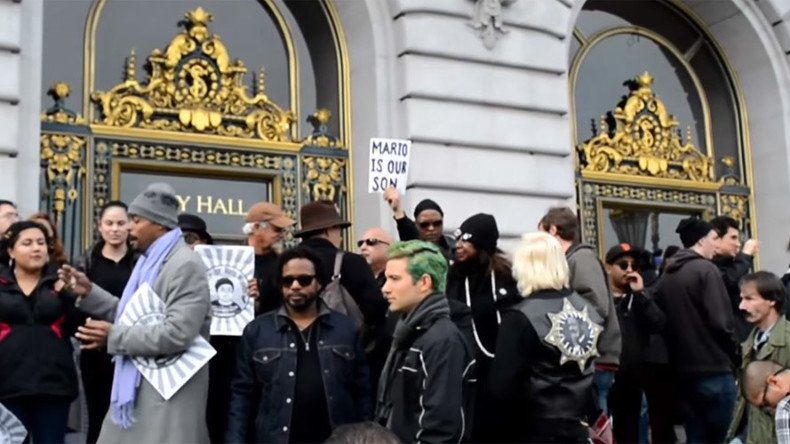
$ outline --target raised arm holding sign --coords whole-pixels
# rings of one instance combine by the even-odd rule
[[[369,183],[368,193],[383,193],[388,187],[394,187],[401,193],[405,193],[409,166],[411,147],[411,141],[407,140],[395,139],[371,138],[370,145]]]

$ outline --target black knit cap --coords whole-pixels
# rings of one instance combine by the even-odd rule
[[[425,199],[420,202],[416,205],[414,212],[414,218],[416,219],[420,213],[426,210],[434,210],[438,212],[443,216],[445,216],[440,206],[434,201],[430,199]]]
[[[708,235],[714,228],[711,224],[701,219],[694,217],[690,217],[680,221],[675,231],[679,234],[684,248],[689,248],[696,244],[701,239]]]
[[[491,214],[478,213],[465,220],[460,226],[459,231],[458,240],[463,240],[471,243],[478,249],[485,251],[491,255],[495,254],[497,247],[497,242],[499,235],[497,224],[495,219]]]

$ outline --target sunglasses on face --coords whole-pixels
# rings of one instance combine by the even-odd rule
[[[301,287],[305,287],[311,284],[315,278],[315,275],[302,275],[300,276],[283,276],[281,279],[281,283],[284,288],[290,288],[294,282],[298,282]]]
[[[619,261],[615,263],[622,271],[626,271],[630,268],[633,272],[638,270],[638,266],[633,262],[622,260],[624,261]]]
[[[375,246],[379,244],[390,245],[388,242],[374,238],[371,238],[367,239],[362,239],[358,241],[357,242],[357,246],[360,247],[364,244],[368,245],[369,246]]]
[[[443,224],[443,220],[437,220],[433,221],[423,221],[418,223],[418,226],[423,229],[427,229],[431,227],[441,227]]]

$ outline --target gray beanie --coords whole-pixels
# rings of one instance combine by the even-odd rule
[[[179,206],[175,191],[171,185],[159,182],[150,184],[145,191],[135,197],[129,206],[128,212],[131,216],[136,215],[144,218],[170,229],[178,225],[177,215]]]

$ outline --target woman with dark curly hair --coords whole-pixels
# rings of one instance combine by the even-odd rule
[[[0,297],[0,396],[0,402],[22,422],[33,442],[64,443],[70,403],[76,398],[78,387],[70,340],[75,328],[74,296],[57,288],[57,268],[50,261],[50,241],[46,228],[31,220],[13,223],[0,238]]]
[[[56,265],[60,266],[68,262],[65,252],[65,249],[54,222],[48,213],[40,212],[32,215],[29,220],[39,224],[46,228],[48,236],[50,240],[50,259],[54,261]]]

